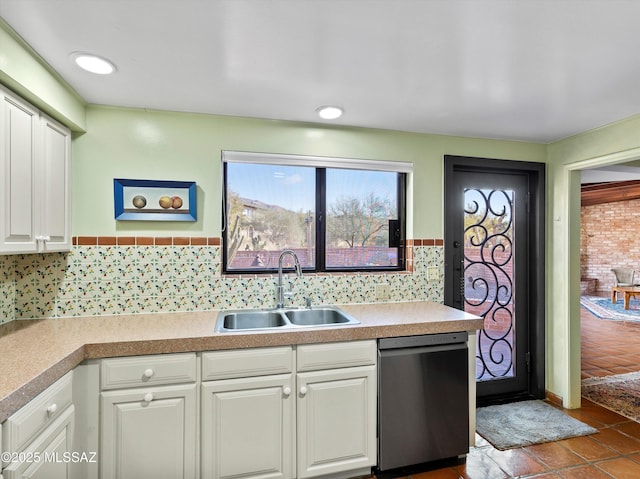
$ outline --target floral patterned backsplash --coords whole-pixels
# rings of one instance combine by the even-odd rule
[[[99,315],[126,314],[273,307],[276,303],[277,275],[221,275],[221,246],[199,245],[140,246],[136,245],[77,245],[68,253],[59,253],[0,256],[0,323],[18,319],[31,319]],[[386,273],[370,273],[306,274],[300,279],[288,274],[295,293],[290,303],[301,307],[309,296],[313,304],[376,303],[376,284],[389,284],[390,301],[428,300],[438,302],[443,301],[443,246],[411,246],[412,272]],[[437,271],[438,280],[428,280],[427,270]]]

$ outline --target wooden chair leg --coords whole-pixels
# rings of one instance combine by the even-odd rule
[[[631,294],[628,294],[626,291],[624,294],[624,309],[627,310],[629,309],[629,305],[631,297]]]

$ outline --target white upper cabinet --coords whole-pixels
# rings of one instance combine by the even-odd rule
[[[39,219],[40,251],[68,251],[71,247],[71,226],[70,216],[71,212],[70,161],[70,140],[71,136],[69,130],[48,117],[41,115],[40,126],[42,142],[40,150],[39,175]]]
[[[0,88],[2,97],[0,123],[0,195],[2,202],[0,209],[0,253],[30,253],[56,251],[68,251],[71,246],[70,207],[70,133],[68,129],[47,117],[12,93]]]
[[[37,156],[39,121],[39,112],[2,89],[2,122],[0,131],[2,147],[0,161],[2,169],[2,208],[0,212],[0,249],[3,253],[20,252],[31,252],[37,250],[36,237],[36,206],[33,201],[35,194],[35,177],[37,166]]]

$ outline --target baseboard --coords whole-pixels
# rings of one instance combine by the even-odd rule
[[[552,404],[559,407],[563,407],[563,398],[547,390],[546,392],[545,390],[545,399]]]

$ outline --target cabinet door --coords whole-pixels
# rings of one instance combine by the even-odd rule
[[[27,462],[19,463],[12,463],[3,471],[4,479],[69,479],[71,461],[64,455],[71,452],[74,411],[73,406],[69,406],[46,430],[41,433],[23,453],[23,457],[27,458]]]
[[[376,366],[363,366],[358,367],[303,373],[297,374],[297,390],[298,394],[297,413],[297,478],[305,478],[346,471],[376,465]]]
[[[38,138],[38,111],[1,89],[2,97],[0,127],[0,191],[2,200],[0,204],[0,252],[12,253],[35,252],[37,248],[36,239],[37,206],[34,202],[35,194],[35,179]]]
[[[202,383],[202,432],[201,437],[202,479],[238,478],[285,479],[292,477],[294,455],[293,430],[294,399],[291,373],[272,376],[214,381]]]
[[[147,477],[157,479],[196,478],[196,384],[143,388],[105,392],[101,393],[101,479],[138,479]]]
[[[39,197],[38,201],[39,213],[39,229],[38,234],[41,239],[41,248],[42,252],[51,251],[67,251],[71,249],[70,206],[70,136],[69,130],[47,117],[43,115],[40,122],[41,132],[41,142],[39,167],[38,171]]]

